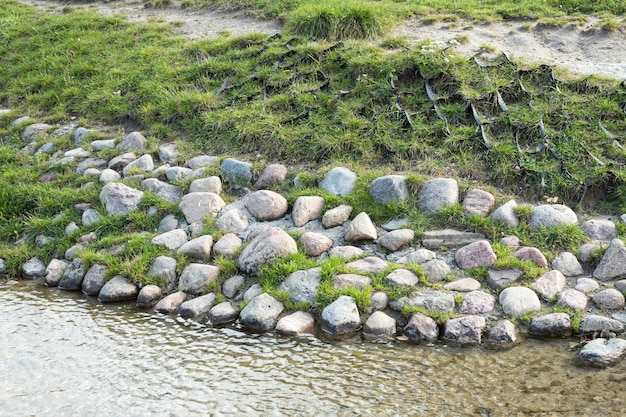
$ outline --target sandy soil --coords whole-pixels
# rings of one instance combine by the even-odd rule
[[[443,46],[452,46],[448,52],[471,56],[487,50],[503,51],[514,57],[557,65],[581,74],[600,74],[619,79],[626,79],[626,31],[620,30],[609,32],[594,29],[595,22],[592,18],[584,27],[568,26],[562,28],[544,27],[528,21],[513,21],[476,25],[465,22],[425,24],[418,19],[413,19],[392,30],[391,36],[402,36],[414,43],[431,40]],[[207,10],[183,10],[176,2],[164,9],[145,8],[142,0],[115,0],[117,1],[88,3],[73,6],[92,10],[109,15],[120,15],[133,22],[160,21],[173,24],[181,36],[191,39],[217,37],[224,31],[237,36],[253,32],[273,34],[281,30],[280,22],[273,20],[258,20],[240,13],[226,13]],[[60,12],[65,5],[53,0],[18,0],[50,12]],[[456,45],[455,38],[463,41]]]

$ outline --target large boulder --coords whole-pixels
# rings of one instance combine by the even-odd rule
[[[297,253],[297,245],[293,238],[281,229],[270,226],[266,226],[258,229],[250,234],[248,244],[241,252],[238,259],[238,265],[240,269],[246,273],[251,274],[258,272],[261,267],[277,259],[286,257],[288,255]]]
[[[143,192],[120,183],[110,182],[105,184],[100,193],[100,200],[105,206],[107,213],[114,216],[119,215],[124,215],[136,210],[143,197]]]
[[[517,332],[515,326],[511,321],[507,320],[499,320],[490,330],[488,339],[491,344],[497,346],[509,346],[517,341]]]
[[[333,337],[345,336],[353,333],[358,330],[361,324],[359,312],[356,304],[352,298],[348,296],[341,296],[336,300],[324,308],[321,315],[321,326],[323,330]]]
[[[85,272],[83,261],[79,259],[74,259],[68,266],[65,270],[61,279],[58,283],[58,288],[63,290],[70,291],[77,291],[81,290],[82,283],[84,278]]]
[[[240,323],[246,328],[257,331],[268,331],[274,327],[280,315],[284,309],[284,304],[266,293],[262,293],[252,299],[240,313]]]

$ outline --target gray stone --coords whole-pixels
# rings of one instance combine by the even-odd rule
[[[83,213],[82,218],[81,220],[83,225],[88,226],[98,222],[101,220],[101,217],[97,210],[93,209],[88,209]]]
[[[153,160],[151,155],[146,154],[131,162],[123,168],[123,176],[126,177],[139,173],[141,174],[153,171],[154,169],[154,165]]]
[[[344,167],[335,167],[329,171],[319,185],[323,189],[336,196],[345,196],[351,192],[356,182],[356,174],[350,170]]]
[[[93,168],[102,169],[108,167],[108,161],[104,159],[100,158],[88,158],[78,164],[76,169],[76,173],[80,175],[86,174],[86,172],[89,168]]]
[[[467,292],[476,291],[481,288],[481,283],[475,279],[470,277],[466,277],[448,283],[443,286],[446,290],[450,291]]]
[[[510,227],[515,228],[519,225],[519,220],[513,210],[518,204],[513,200],[511,200],[496,209],[491,215],[491,219],[495,222],[504,224]]]
[[[271,164],[265,167],[254,184],[253,188],[258,190],[266,188],[271,185],[277,184],[281,184],[286,178],[288,172],[286,167],[281,164]]]
[[[101,290],[105,283],[105,278],[108,268],[104,265],[95,263],[86,272],[82,281],[81,288],[83,293],[89,296],[97,296]]]
[[[188,223],[193,223],[197,221],[201,221],[204,217],[209,216],[215,217],[226,205],[220,196],[216,194],[207,192],[196,192],[184,195],[181,200],[179,207],[182,211]]]
[[[346,231],[345,240],[349,242],[365,240],[375,240],[377,237],[377,231],[368,214],[364,212],[361,212],[351,221]]]
[[[542,297],[548,301],[562,291],[566,283],[566,279],[563,274],[556,270],[552,270],[540,276],[533,284],[535,291]]]
[[[201,316],[208,313],[214,305],[216,298],[215,293],[208,293],[208,294],[186,301],[180,305],[179,311],[179,315],[184,318],[193,318]]]
[[[22,276],[27,279],[34,279],[43,278],[46,274],[46,265],[37,257],[31,257],[27,262],[22,265]]]
[[[370,183],[369,192],[373,200],[379,204],[388,204],[395,202],[406,200],[409,195],[408,187],[406,183],[406,177],[399,175],[388,175],[386,176],[380,177],[374,180]]]
[[[288,207],[286,199],[281,195],[275,192],[267,190],[262,190],[251,193],[248,197],[245,203],[245,207],[253,217],[260,221],[267,221],[279,219],[286,214]]]
[[[501,292],[499,296],[499,301],[505,313],[509,316],[517,318],[521,316],[541,309],[541,303],[536,293],[532,290],[526,287],[508,287]]]
[[[90,143],[90,145],[93,149],[94,150],[98,152],[107,149],[114,149],[115,147],[115,139],[107,139],[105,140],[95,140]]]
[[[410,318],[407,324],[403,329],[403,333],[410,341],[419,343],[425,341],[430,343],[437,341],[439,334],[438,324],[431,318],[419,313],[413,313]]]
[[[346,268],[352,268],[358,272],[365,273],[370,273],[375,274],[380,272],[387,268],[388,264],[387,262],[379,258],[374,256],[364,258],[345,264]]]
[[[386,278],[387,283],[392,287],[399,286],[416,286],[419,280],[417,276],[412,272],[406,269],[396,269],[389,274]]]
[[[489,192],[478,189],[470,189],[467,193],[463,201],[463,212],[465,216],[468,216],[476,214],[484,217],[488,215],[492,208],[495,202],[495,197]]]
[[[81,290],[83,280],[85,275],[85,271],[83,261],[79,259],[75,259],[70,263],[64,271],[62,277],[58,283],[58,288],[63,290],[70,291],[77,291]]]
[[[64,155],[66,157],[73,157],[79,159],[87,158],[92,154],[89,151],[82,148],[76,148],[65,152]]]
[[[329,252],[329,256],[335,256],[340,257],[346,259],[350,259],[361,256],[363,254],[363,250],[354,246],[337,246],[332,248]]]
[[[43,247],[50,243],[54,241],[54,238],[44,235],[38,235],[35,239],[35,245],[39,248]]]
[[[568,314],[557,312],[533,318],[530,323],[529,328],[529,333],[532,335],[542,337],[555,337],[562,338],[571,336],[572,330],[571,320]]]
[[[356,304],[352,298],[348,296],[341,296],[336,300],[324,308],[321,315],[321,326],[323,330],[333,337],[338,337],[351,334],[358,330],[361,324],[359,312]]]
[[[100,200],[105,205],[107,213],[113,216],[124,215],[136,210],[143,197],[143,192],[132,188],[120,183],[111,182],[104,185],[100,194]]]
[[[263,292],[262,288],[260,284],[256,283],[251,286],[244,292],[243,297],[244,301],[250,301],[250,300]]]
[[[410,218],[406,217],[402,217],[390,220],[382,225],[381,228],[386,231],[392,231],[402,229],[406,229],[409,225],[411,221]]]
[[[187,295],[183,292],[176,292],[166,296],[158,302],[154,308],[156,312],[164,314],[173,314],[177,312],[183,302],[187,299]]]
[[[540,267],[547,267],[548,265],[547,260],[540,250],[534,247],[525,246],[520,248],[514,252],[513,256],[519,259],[528,260],[534,263]]]
[[[174,229],[174,230],[158,235],[151,239],[151,243],[155,245],[166,247],[167,249],[174,250],[179,248],[188,241],[188,237],[184,230],[178,229]]]
[[[493,265],[497,259],[496,255],[491,247],[490,243],[484,239],[470,244],[459,249],[455,255],[455,260],[458,266],[463,270],[476,267],[488,267]]]
[[[584,222],[581,227],[584,232],[592,239],[597,240],[610,241],[616,237],[616,226],[614,222],[610,220],[604,219],[592,219]]]
[[[117,149],[126,150],[138,150],[145,149],[147,145],[147,141],[145,137],[139,132],[132,132],[124,137],[124,139],[117,145]]]
[[[236,320],[239,315],[239,311],[228,301],[225,301],[216,305],[210,310],[209,315],[209,320],[212,325],[215,326],[228,323]]]
[[[213,252],[215,256],[223,256],[230,259],[234,258],[242,247],[242,241],[239,237],[232,233],[227,233],[220,238],[213,246]]]
[[[320,233],[310,232],[306,232],[300,237],[299,241],[305,252],[309,256],[318,256],[325,252],[331,248],[334,242],[330,238]]]
[[[212,282],[218,279],[220,270],[217,266],[195,263],[191,263],[183,269],[179,279],[179,288],[183,291],[189,294],[200,294]]]
[[[105,283],[98,295],[98,300],[101,302],[116,302],[136,299],[138,293],[138,289],[136,285],[128,281],[126,277],[119,275],[117,275]]]
[[[485,235],[481,233],[467,232],[450,229],[444,229],[442,230],[433,230],[424,232],[422,236],[422,245],[428,249],[439,249],[443,247],[449,249],[461,247],[485,239]]]
[[[584,272],[582,267],[578,261],[575,255],[569,252],[561,252],[558,256],[554,258],[551,265],[554,270],[558,270],[565,276],[571,277],[572,276],[582,275]]]
[[[241,252],[238,259],[238,265],[241,270],[246,273],[251,274],[258,272],[261,267],[277,259],[286,257],[288,255],[297,253],[297,245],[293,238],[281,229],[271,226],[267,226],[256,230],[248,237],[249,241],[247,245]]]
[[[389,304],[391,308],[397,311],[401,311],[406,306],[422,307],[430,311],[449,312],[453,311],[455,306],[454,296],[451,294],[439,291],[431,290],[425,290],[423,291],[417,292],[408,297],[403,297],[396,301]]]
[[[407,257],[407,262],[411,262],[419,264],[423,264],[436,258],[436,253],[427,249],[418,249],[413,252],[407,254],[406,259]]]
[[[177,228],[179,220],[177,219],[175,215],[171,214],[169,214],[162,219],[159,224],[158,229],[157,228],[158,233],[163,233],[171,231]]]
[[[598,308],[602,308],[611,310],[615,310],[624,308],[625,304],[625,298],[623,294],[619,291],[611,288],[599,292],[592,297],[593,302],[595,303]]]
[[[601,332],[611,332],[619,334],[624,332],[624,325],[620,321],[599,315],[594,315],[590,314],[583,318],[580,323],[580,330],[581,335],[588,336],[592,335],[596,332],[596,336],[600,336]]]
[[[496,345],[502,345],[507,346],[516,342],[517,340],[517,332],[515,326],[511,321],[507,320],[499,320],[490,330],[488,339],[491,344]]]
[[[77,243],[65,251],[64,256],[66,260],[73,261],[76,257],[78,253],[78,252],[86,248],[87,245],[84,243]]]
[[[409,229],[399,229],[387,233],[378,239],[378,243],[383,247],[388,250],[393,252],[398,250],[404,246],[410,244],[414,238],[414,234],[413,230]]]
[[[87,177],[99,177],[101,173],[101,171],[95,168],[89,168],[85,170],[84,175]]]
[[[292,218],[296,227],[301,227],[310,221],[317,219],[320,217],[324,204],[324,198],[319,196],[301,196],[296,199],[292,211]]]
[[[315,304],[319,286],[321,282],[321,268],[313,268],[308,270],[302,270],[296,271],[291,274],[280,284],[279,289],[287,292],[290,296],[291,301],[296,304],[299,303],[306,303],[311,305]]]
[[[135,153],[130,152],[126,153],[117,156],[111,159],[108,164],[108,168],[116,171],[120,171],[129,164],[137,159]]]
[[[210,192],[219,195],[222,193],[222,183],[220,178],[216,176],[209,176],[211,177],[196,179],[191,183],[189,188],[189,192]]]
[[[252,164],[231,158],[226,158],[221,163],[220,167],[223,180],[227,183],[245,185],[250,184],[252,177]]]
[[[23,131],[21,136],[23,141],[30,143],[34,141],[38,136],[43,135],[53,128],[53,126],[43,123],[35,123],[26,127]]]
[[[388,297],[386,293],[382,291],[377,291],[372,294],[371,299],[371,303],[370,307],[371,311],[383,310],[387,308],[388,302],[389,301]]]
[[[218,157],[205,155],[199,155],[190,159],[187,164],[190,169],[194,170],[211,165],[218,161],[219,159]]]
[[[121,176],[118,172],[108,168],[101,171],[99,178],[99,182],[105,184],[110,182],[120,180]]]
[[[189,177],[192,171],[190,168],[175,166],[165,169],[165,175],[168,181],[180,181],[184,180]],[[220,193],[215,193],[218,194]]]
[[[621,281],[616,281],[614,284],[614,288],[619,291],[624,293],[625,291],[626,293],[626,280],[619,280]]]
[[[583,293],[574,289],[566,289],[559,294],[558,299],[556,304],[559,306],[581,311],[587,307],[587,296]]]
[[[240,323],[246,328],[256,331],[267,331],[271,329],[275,326],[279,316],[284,309],[284,304],[266,293],[262,293],[252,299],[240,313]]]
[[[313,315],[307,312],[301,311],[297,311],[279,319],[275,329],[277,333],[290,336],[295,336],[313,332],[315,321]]]
[[[396,336],[396,320],[385,313],[381,311],[376,311],[368,317],[363,327],[363,335],[364,339],[369,340],[388,339]]]
[[[626,339],[613,338],[609,339],[598,338],[587,343],[581,350],[578,355],[578,359],[579,357],[585,365],[602,368],[614,365],[620,362],[626,355]]]
[[[464,299],[459,308],[459,312],[462,314],[474,315],[479,314],[485,314],[494,310],[495,304],[495,298],[493,295],[480,291],[471,291],[466,294]]]
[[[459,191],[457,181],[451,178],[436,178],[427,181],[422,187],[418,194],[420,209],[428,216],[432,216],[439,210],[449,205],[459,204]]]
[[[10,123],[10,127],[20,127],[25,124],[28,123],[30,123],[34,121],[30,116],[22,116],[14,120]]]
[[[151,308],[162,298],[162,293],[161,288],[155,285],[150,284],[145,286],[139,291],[136,302],[138,308],[144,309]]]
[[[248,228],[249,224],[249,220],[245,213],[239,209],[233,208],[220,214],[216,223],[216,227],[220,230],[226,232],[230,232],[238,234],[244,232]]]
[[[445,325],[444,339],[449,343],[462,346],[470,346],[477,345],[481,343],[482,334],[485,329],[486,323],[485,318],[480,316],[470,315],[464,317],[456,318],[448,320]]]
[[[364,288],[371,285],[371,278],[363,275],[355,274],[338,274],[331,279],[331,284],[334,289],[351,288],[363,289]]]
[[[35,155],[46,154],[51,154],[54,150],[55,146],[53,143],[49,142],[47,143],[46,143],[40,147],[39,147],[35,153]]]
[[[439,282],[443,280],[451,274],[452,274],[452,270],[446,262],[438,259],[436,259],[420,264],[428,281],[433,282]]]
[[[56,259],[52,259],[45,270],[45,283],[50,287],[56,287],[69,263],[63,260]],[[2,265],[4,268],[4,263],[0,258],[0,262]],[[3,275],[1,269],[0,267],[0,276]]]
[[[74,131],[73,136],[74,143],[76,146],[80,146],[84,140],[88,137],[91,131],[83,127],[79,127]]]
[[[626,248],[623,241],[617,238],[612,240],[609,246],[605,252],[600,262],[593,272],[594,277],[602,281],[609,281],[626,275]]]
[[[579,257],[580,261],[585,263],[592,262],[596,262],[595,255],[596,257],[596,251],[600,249],[605,249],[609,246],[604,242],[597,241],[589,243],[582,245],[579,249]]]
[[[575,289],[581,292],[585,293],[589,293],[599,289],[599,285],[598,282],[591,278],[579,278],[576,285]]]
[[[233,299],[239,293],[245,282],[245,278],[240,275],[235,275],[225,280],[222,285],[222,293],[225,297]]]
[[[575,213],[568,206],[557,204],[547,204],[545,205],[541,205],[534,207],[529,221],[529,226],[533,228],[544,228],[554,226],[578,224],[578,219]]]
[[[207,260],[210,258],[212,245],[213,245],[213,239],[211,235],[204,235],[189,241],[180,246],[177,251],[178,254],[181,254],[194,259],[203,260]]]
[[[322,219],[322,224],[324,228],[330,228],[343,225],[349,218],[352,212],[353,208],[350,206],[343,204],[339,206],[329,210],[325,213]]]

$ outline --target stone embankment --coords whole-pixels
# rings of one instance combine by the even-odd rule
[[[398,218],[376,226],[365,212],[355,213],[350,205],[325,206],[325,199],[319,195],[299,196],[291,206],[282,194],[266,189],[286,181],[290,173],[284,165],[270,163],[256,176],[249,162],[200,154],[182,163],[176,144],[167,143],[148,153],[146,137],[136,131],[120,139],[105,139],[84,128],[70,125],[57,128],[21,117],[13,122],[25,144],[20,152],[47,156],[52,169],[39,180],[54,181],[54,171],[66,166],[87,179],[83,187],[98,187],[102,209],[86,202],[75,207],[82,215],[82,224],[65,224],[66,235],[77,234],[77,244],[47,263],[35,256],[22,266],[23,279],[43,279],[48,286],[70,291],[80,291],[105,303],[133,299],[139,308],[152,308],[160,313],[206,321],[215,327],[236,321],[251,331],[298,335],[321,329],[328,338],[345,338],[360,333],[364,340],[398,338],[413,342],[509,346],[521,340],[520,332],[536,337],[563,338],[578,334],[586,341],[577,356],[587,365],[603,367],[617,363],[626,355],[624,295],[626,288],[626,247],[616,235],[616,222],[599,218],[581,221],[569,207],[557,204],[534,205],[527,224],[532,228],[577,224],[590,238],[577,255],[561,252],[549,262],[538,248],[523,246],[517,236],[505,236],[499,243],[511,247],[515,258],[531,261],[546,272],[530,282],[519,268],[497,266],[498,258],[490,242],[482,234],[449,229],[425,231],[417,242],[406,218]],[[105,236],[80,232],[82,226],[97,224],[106,216],[123,216],[140,209],[146,190],[178,206],[179,210],[163,217],[150,242],[175,254],[155,258],[148,274],[163,284],[138,286],[131,277],[118,275],[107,280],[107,266],[97,263],[88,266],[80,257],[81,251]],[[456,179],[435,178],[425,181],[416,195],[421,210],[429,217],[447,205],[462,204],[464,215],[478,214],[515,228],[520,224],[513,199],[496,208],[493,194],[474,188],[461,195]],[[261,268],[299,251],[320,263],[333,257],[344,260],[344,272],[327,277],[319,266],[290,273],[276,288],[301,310],[287,311],[284,303],[264,291],[254,278]],[[385,204],[407,199],[412,195],[404,175],[388,175],[373,180],[368,191],[375,202]],[[320,285],[330,284],[334,289],[369,289],[382,273],[385,291],[372,291],[368,308],[360,309],[352,295],[341,295],[314,315]],[[346,167],[336,167],[327,172],[317,186],[333,195],[342,197],[354,191],[357,175]],[[236,260],[237,272],[224,278],[215,257]],[[227,187],[238,196],[234,202],[224,202],[221,191]],[[203,234],[209,218],[220,233]],[[486,277],[477,279],[465,272],[486,269]],[[178,255],[193,260],[180,271]],[[35,244],[49,243],[51,237],[37,235]],[[59,139],[67,136],[66,148],[60,150]],[[218,167],[220,175],[209,175],[209,167]],[[606,248],[598,263],[592,255]],[[293,186],[299,187],[300,176],[294,177]],[[6,261],[0,259],[0,275]]]

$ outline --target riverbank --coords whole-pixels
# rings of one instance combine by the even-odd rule
[[[52,186],[71,180],[80,190],[70,204],[60,201],[58,214],[12,243],[14,256],[1,262],[12,278],[42,279],[47,285],[69,291],[82,291],[104,303],[135,299],[139,307],[201,320],[217,326],[237,321],[249,331],[297,335],[321,330],[325,337],[340,339],[359,334],[365,339],[380,340],[401,338],[411,342],[468,345],[510,346],[518,341],[520,331],[542,338],[580,336],[582,349],[577,355],[586,363],[597,367],[615,364],[626,355],[624,296],[626,289],[626,248],[619,237],[625,228],[622,219],[602,217],[580,219],[567,205],[555,204],[518,205],[480,188],[463,188],[454,178],[427,178],[393,173],[364,180],[347,167],[325,167],[316,172],[295,172],[284,165],[206,155],[183,156],[175,143],[151,144],[139,131],[117,136],[71,124],[51,126],[26,117],[11,119],[10,126],[22,142],[13,157],[38,169],[38,182]],[[494,228],[490,235],[473,231],[429,228],[416,235],[414,222],[462,225],[462,220]],[[534,240],[570,248],[550,251],[523,244]],[[27,255],[37,247],[49,254],[47,259]],[[371,220],[388,216],[387,221],[378,224]]]

